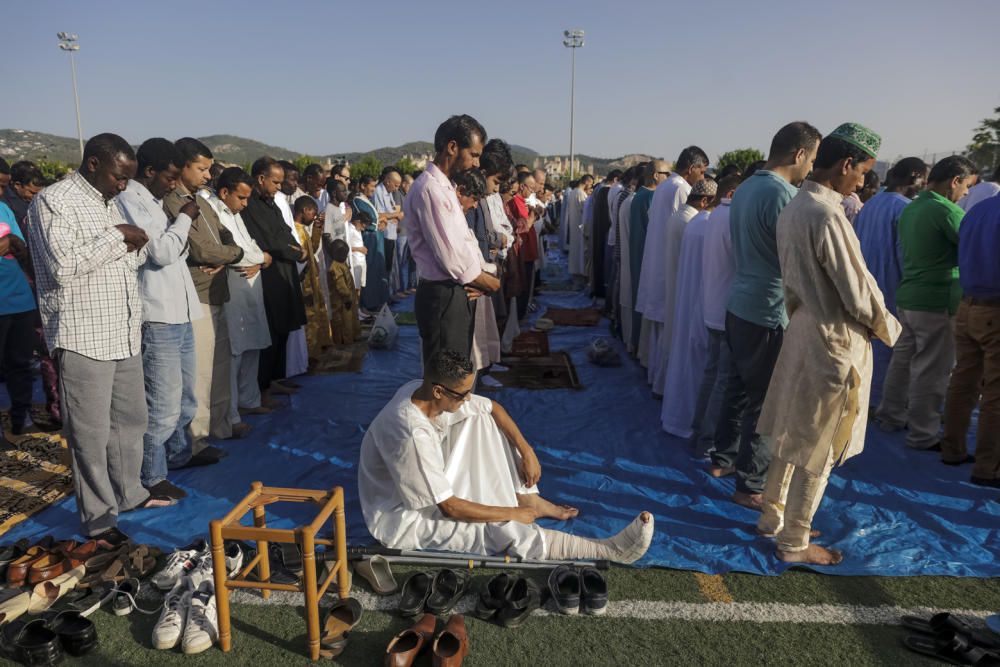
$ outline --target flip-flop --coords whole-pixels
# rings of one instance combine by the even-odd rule
[[[971,643],[991,651],[1000,650],[1000,638],[996,638],[973,627],[963,620],[947,612],[943,612],[934,615],[929,619],[909,615],[901,617],[901,624],[907,628],[928,635],[936,636],[951,633],[958,633],[969,639]]]
[[[973,665],[979,667],[1000,667],[1000,655],[974,645],[965,637],[959,633],[952,632],[931,637],[924,635],[911,635],[903,639],[904,646],[914,652],[929,656],[941,661],[957,665]]]
[[[398,585],[392,573],[389,561],[382,555],[374,555],[369,558],[356,562],[354,569],[357,574],[367,581],[375,593],[382,596],[394,594],[398,589]]]
[[[324,634],[320,642],[322,656],[328,658],[335,657],[341,653],[346,646],[348,633],[359,623],[363,615],[363,610],[359,602],[353,598],[345,598],[334,604],[328,611],[324,624]]]

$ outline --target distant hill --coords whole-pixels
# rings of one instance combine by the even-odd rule
[[[78,139],[25,130],[13,129],[0,129],[0,156],[10,162],[22,159],[38,160],[44,159],[72,164],[79,162]],[[263,155],[269,155],[278,159],[293,159],[302,154],[289,149],[231,135],[213,135],[199,138],[211,149],[217,160],[227,163],[244,165]],[[426,141],[415,141],[394,147],[384,147],[365,152],[334,153],[315,156],[322,162],[328,159],[333,163],[344,158],[353,163],[366,156],[372,156],[384,165],[395,164],[405,155],[419,157],[433,154],[433,143]],[[592,164],[596,172],[604,174],[611,169],[627,166],[638,157],[647,158],[648,156],[626,156],[614,159],[576,155],[585,168]],[[540,157],[551,158],[557,156],[551,155],[542,156],[532,149],[512,143],[511,148],[515,162],[533,165],[535,159]]]

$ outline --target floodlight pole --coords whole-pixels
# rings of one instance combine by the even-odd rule
[[[83,157],[84,147],[81,118],[74,53],[80,49],[77,36],[76,34],[61,32],[56,35],[60,39],[59,48],[69,53],[71,65],[72,82],[75,107],[80,156]]]
[[[575,172],[574,130],[575,118],[575,50],[584,46],[584,31],[579,29],[572,30],[565,30],[563,43],[565,47],[570,48],[572,52],[571,61],[571,101],[570,124],[570,180],[574,180]]]

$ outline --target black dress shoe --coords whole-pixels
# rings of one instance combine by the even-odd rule
[[[408,576],[402,585],[399,609],[401,615],[411,617],[419,615],[424,609],[425,604],[431,592],[432,576],[430,572],[415,572]]]
[[[48,623],[51,630],[56,633],[65,651],[73,656],[82,656],[90,652],[98,645],[98,638],[95,626],[92,621],[76,611],[64,611],[59,613]]]
[[[443,616],[450,614],[467,589],[471,579],[467,571],[460,571],[444,568],[435,575],[431,584],[431,590],[426,602],[427,611],[436,615]]]
[[[497,619],[501,625],[510,628],[515,628],[521,625],[540,605],[540,592],[537,585],[531,580],[526,578],[518,578],[510,590],[504,608],[499,612]]]
[[[580,570],[581,590],[583,609],[586,614],[595,615],[602,615],[606,613],[608,602],[608,589],[606,580],[596,568],[590,567],[585,567]]]
[[[8,654],[23,665],[34,667],[46,667],[58,664],[64,657],[63,650],[58,634],[52,630],[44,619],[36,619],[29,622],[16,621],[7,625],[4,629],[5,643]]]
[[[581,580],[579,571],[568,565],[560,565],[550,573],[548,580],[548,587],[559,611],[564,614],[571,615],[578,615],[581,599]]]
[[[516,579],[507,573],[503,573],[493,576],[479,594],[474,615],[483,620],[488,620],[494,617],[503,607],[510,589]]]

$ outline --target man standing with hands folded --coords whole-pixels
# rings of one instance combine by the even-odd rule
[[[467,223],[451,179],[459,172],[478,167],[487,134],[481,124],[469,115],[451,116],[437,128],[434,142],[436,155],[425,171],[414,183],[403,205],[412,255],[420,276],[415,302],[415,313],[422,342],[423,361],[425,365],[445,349],[451,349],[467,359],[471,354],[475,316],[475,298],[499,289],[499,280],[485,266],[478,244]]]
[[[36,196],[29,211],[30,252],[34,263],[40,307],[47,343],[57,359],[64,413],[64,434],[71,450],[77,505],[84,535],[118,544],[124,538],[116,529],[119,514],[128,510],[169,506],[173,500],[149,494],[140,480],[147,416],[140,351],[142,306],[138,285],[138,271],[145,259],[146,232],[125,222],[113,200],[136,174],[136,153],[121,136],[101,133],[87,141],[80,169]]]

